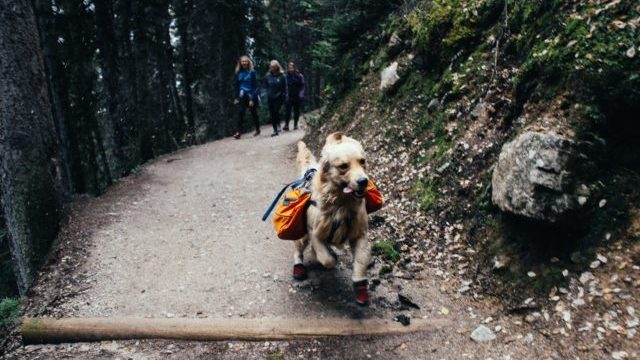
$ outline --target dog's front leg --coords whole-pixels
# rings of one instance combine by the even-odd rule
[[[363,306],[367,306],[369,302],[367,271],[368,264],[370,263],[371,257],[370,245],[365,236],[362,236],[350,241],[350,246],[352,250],[353,258],[353,270],[352,277],[356,298],[356,304]]]
[[[324,219],[322,219],[314,230],[309,234],[312,247],[315,252],[316,258],[321,265],[328,269],[335,267],[337,260],[330,252],[326,242],[332,240],[327,238],[331,232],[331,222]]]
[[[367,273],[367,269],[371,261],[371,253],[370,244],[364,236],[350,242],[350,246],[352,250],[353,260],[353,268],[352,279],[354,283],[360,282],[368,279]]]

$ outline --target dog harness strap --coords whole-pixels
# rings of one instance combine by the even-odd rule
[[[309,168],[305,173],[303,177],[291,183],[286,184],[282,189],[277,195],[271,204],[267,209],[263,215],[262,221],[266,221],[270,214],[276,206],[279,200],[286,191],[290,185],[293,190],[305,184],[311,180],[317,169],[313,168]],[[316,206],[315,201],[312,201],[311,204]]]
[[[289,186],[293,186],[296,182],[292,182],[294,183],[289,183],[282,188],[282,189],[275,198],[271,204],[267,209],[264,214],[261,221],[265,221],[276,206],[279,200],[286,191]]]

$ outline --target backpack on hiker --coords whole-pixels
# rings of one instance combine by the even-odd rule
[[[279,238],[285,240],[298,240],[305,236],[307,232],[306,209],[310,206],[316,206],[315,201],[311,200],[311,191],[307,188],[317,169],[309,169],[302,178],[286,185],[279,193],[263,215],[262,220],[265,222],[269,215],[275,208],[275,212],[273,218],[273,222],[276,233]],[[380,209],[383,204],[383,197],[373,182],[369,180],[364,195],[366,209],[367,213],[372,213]],[[281,203],[278,202],[284,193],[284,198]],[[286,192],[289,187],[291,187],[290,191]]]

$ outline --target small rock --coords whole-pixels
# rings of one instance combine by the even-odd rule
[[[599,267],[601,264],[602,263],[598,260],[594,260],[596,261],[591,262],[590,267],[591,269],[595,269]]]
[[[598,254],[596,255],[597,261],[598,259],[601,263],[606,264],[608,260],[606,257],[600,254]]]
[[[601,208],[603,208],[605,205],[606,207],[607,201],[606,199],[602,199],[601,201],[600,199],[599,206]]]
[[[430,110],[436,108],[438,108],[440,105],[440,103],[438,99],[435,98],[431,100],[427,106],[427,109]]]
[[[583,284],[585,284],[589,281],[594,279],[594,275],[590,272],[583,272],[580,276],[579,281]]]
[[[451,163],[447,162],[441,166],[435,171],[439,173],[439,174],[443,173],[450,165],[450,164]]]
[[[636,48],[633,46],[631,46],[626,52],[626,56],[630,58],[634,58],[636,54]]]
[[[441,314],[446,316],[447,315],[450,313],[449,309],[445,307],[442,307],[440,310],[440,312]]]
[[[527,273],[528,277],[533,278],[537,277],[536,276],[536,273],[532,271],[530,271]]]
[[[404,326],[406,326],[410,325],[410,318],[403,314],[402,314],[393,318],[393,320],[400,323]]]
[[[479,325],[471,334],[471,339],[477,342],[483,342],[492,341],[496,339],[496,336],[490,329],[483,325]]]
[[[394,48],[400,44],[402,40],[401,39],[397,32],[394,32],[390,38],[388,45],[389,48]]]
[[[588,198],[585,196],[580,196],[579,195],[578,200],[579,205],[584,206],[587,202]]]
[[[569,271],[566,269],[565,268],[562,272],[563,277],[567,277],[569,275]]]
[[[615,360],[620,360],[628,358],[628,353],[624,351],[616,351],[612,353],[612,358]]]
[[[398,66],[399,66],[398,62],[393,62],[392,64],[384,69],[381,74],[381,78],[380,89],[383,90],[391,87],[401,79],[398,75]]]
[[[525,343],[529,344],[533,343],[534,338],[532,333],[528,333],[525,337],[524,339]]]

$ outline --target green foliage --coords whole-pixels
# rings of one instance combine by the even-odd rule
[[[392,266],[388,265],[389,264],[383,264],[379,270],[378,274],[379,276],[383,276],[384,275],[392,272]]]
[[[278,348],[274,350],[270,350],[267,354],[267,359],[270,360],[281,360],[285,358],[284,352],[280,349]]]
[[[326,70],[329,81],[338,94],[342,94],[358,81],[368,69],[366,62],[378,49],[382,31],[383,21],[401,1],[397,0],[386,0],[373,2],[364,0],[355,0],[343,1],[337,0],[321,1],[305,1],[308,17],[313,20],[313,28],[317,38],[312,47],[313,63],[316,68]]]
[[[557,1],[542,8],[524,4],[515,5],[512,24],[519,27],[511,30],[518,32],[518,50],[525,54],[523,65],[514,85],[517,96],[526,96],[526,89],[530,82],[544,83],[547,92],[556,90],[554,86],[562,88],[568,87],[596,97],[605,107],[634,106],[640,98],[640,56],[628,56],[626,52],[635,47],[638,53],[638,30],[619,19],[637,18],[639,14],[629,1],[623,1],[617,5],[609,8],[599,3],[591,2],[572,12],[567,10],[557,13],[559,5]]]
[[[5,298],[0,301],[0,328],[3,328],[14,325],[19,319],[21,310],[20,307],[21,303],[19,299],[15,298]]]
[[[395,243],[390,240],[380,240],[373,243],[372,250],[373,254],[380,256],[384,259],[388,261],[394,262],[394,263],[400,260],[400,254],[396,248]]]
[[[417,198],[420,205],[421,211],[427,211],[431,209],[438,199],[436,187],[433,181],[426,183],[420,180],[416,185],[414,192]]]
[[[501,12],[504,4],[503,0],[488,0],[484,1],[472,0],[435,0],[428,2],[423,2],[408,16],[407,21],[409,27],[414,35],[417,44],[418,50],[427,55],[428,59],[437,63],[447,62],[453,59],[459,51],[473,49],[473,45],[480,39],[484,29],[491,25]]]

